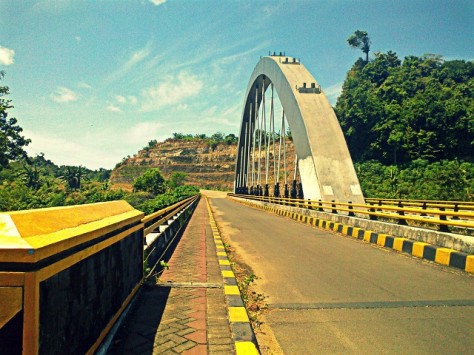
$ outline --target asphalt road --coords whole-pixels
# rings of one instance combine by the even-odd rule
[[[374,246],[364,242],[325,231],[285,218],[242,205],[225,198],[217,198],[215,194],[210,200],[222,235],[235,249],[239,259],[249,266],[258,278],[258,287],[268,298],[269,309],[264,316],[264,320],[271,329],[284,354],[359,354],[474,354],[474,277],[466,273]]]

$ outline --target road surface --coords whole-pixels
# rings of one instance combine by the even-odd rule
[[[474,277],[466,273],[381,248],[349,237],[345,237],[257,209],[242,205],[215,193],[208,193],[222,237],[230,243],[241,261],[250,267],[258,278],[258,287],[267,297],[269,308],[264,315],[264,321],[271,330],[284,354],[352,353],[378,354],[419,354],[474,353]]]

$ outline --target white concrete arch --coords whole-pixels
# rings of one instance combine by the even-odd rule
[[[239,177],[249,164],[246,151],[251,145],[245,137],[248,132],[255,129],[252,124],[252,116],[256,107],[258,111],[262,98],[262,85],[268,86],[270,82],[274,84],[287,118],[291,130],[296,151],[299,161],[299,170],[305,198],[325,200],[350,201],[363,204],[364,200],[356,173],[340,126],[336,116],[329,102],[314,78],[304,66],[296,59],[284,56],[270,56],[261,58],[257,64],[250,78],[246,93],[242,117],[236,164],[236,171],[235,190],[246,185],[245,179]],[[256,106],[253,101],[258,101]]]

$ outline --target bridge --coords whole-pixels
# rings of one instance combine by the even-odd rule
[[[0,343],[7,354],[63,354],[67,353],[132,354],[185,353],[189,354],[328,353],[470,353],[474,347],[474,242],[472,238],[474,205],[466,202],[385,200],[364,199],[337,120],[321,88],[299,60],[275,53],[260,60],[250,78],[244,103],[233,194],[207,191],[147,216],[121,201],[37,210],[0,213]],[[288,166],[285,157],[285,132],[289,125],[297,154],[295,166]],[[278,133],[273,99],[278,94],[282,107]]]

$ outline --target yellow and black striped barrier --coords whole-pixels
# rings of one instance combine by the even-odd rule
[[[224,291],[227,303],[228,313],[232,334],[235,343],[236,355],[248,355],[259,354],[257,343],[240,291],[223,243],[208,200],[206,199],[210,222],[216,248],[219,264],[224,282]]]

